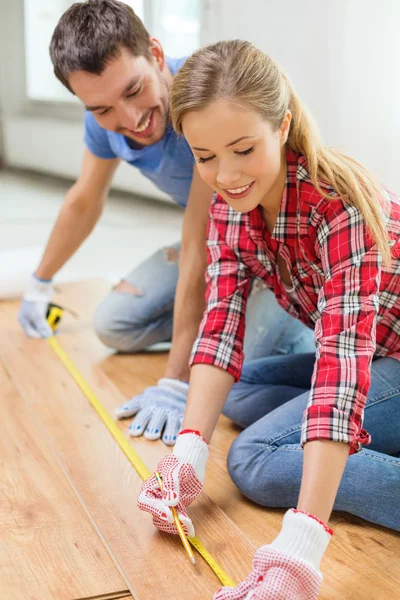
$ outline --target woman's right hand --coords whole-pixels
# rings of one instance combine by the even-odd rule
[[[175,507],[180,521],[187,536],[191,538],[195,536],[193,524],[186,511],[188,506],[197,498],[201,491],[205,476],[205,472],[209,451],[208,445],[202,437],[199,432],[191,430],[183,430],[178,436],[173,452],[162,459],[157,468],[162,480],[162,490],[154,474],[143,483],[138,499],[138,508],[152,514],[154,525],[162,531],[173,534],[178,534],[170,507]]]

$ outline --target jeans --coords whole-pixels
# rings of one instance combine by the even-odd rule
[[[223,411],[225,415],[244,428],[232,445],[228,457],[228,468],[231,478],[244,495],[260,505],[271,507],[296,507],[301,483],[303,456],[300,440],[302,416],[307,404],[315,357],[313,353],[286,356],[276,356],[245,362],[241,380],[233,387]],[[365,407],[363,427],[371,434],[372,443],[357,453],[349,456],[333,509],[346,512],[400,532],[400,365],[397,360],[386,357],[373,360],[371,367],[371,384]]]
[[[148,349],[160,349],[160,344],[172,340],[173,308],[178,277],[178,255],[181,244],[177,244],[171,248],[176,251],[174,260],[168,259],[168,253],[164,248],[158,251],[126,276],[124,280],[140,291],[141,295],[112,290],[99,306],[94,314],[94,327],[97,334],[104,344],[121,352],[138,352]],[[264,287],[255,284],[249,298],[246,317],[246,330],[244,349],[246,360],[265,356],[315,351],[314,332],[287,313],[280,307],[271,291]],[[165,343],[161,348],[166,349]]]

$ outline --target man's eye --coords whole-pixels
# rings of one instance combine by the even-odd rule
[[[108,108],[106,109],[105,109],[101,112],[100,112],[97,114],[101,116],[104,115],[109,112],[110,109]]]
[[[201,163],[205,163],[213,159],[214,158],[216,157],[212,156],[211,157],[203,158],[204,157],[199,157],[197,160],[197,162]]]
[[[138,95],[141,90],[141,87],[140,87],[135,90],[131,92],[127,95],[127,98],[133,97]]]

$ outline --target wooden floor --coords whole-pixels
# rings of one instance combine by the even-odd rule
[[[0,600],[153,599],[157,598],[207,600],[220,585],[216,577],[200,556],[194,569],[187,560],[178,539],[156,532],[150,517],[136,509],[136,498],[141,485],[141,480],[46,341],[26,339],[16,321],[18,303],[0,302],[0,387],[1,391],[0,454]],[[255,548],[273,539],[280,527],[283,511],[263,509],[245,500],[235,488],[226,471],[226,454],[238,431],[226,418],[221,417],[213,440],[204,494],[189,509],[199,537],[217,561],[234,580],[238,581],[249,572]],[[91,328],[92,310],[107,291],[105,282],[97,281],[61,286],[57,301],[75,312],[65,316],[58,340],[110,413],[127,398],[139,392],[162,376],[166,361],[166,354],[114,355],[98,341]],[[400,597],[400,535],[345,515],[335,514],[331,522],[336,532],[322,564],[324,578],[320,600],[393,600]],[[161,442],[149,442],[141,438],[133,440],[127,435],[128,422],[121,422],[120,427],[149,468],[153,469],[167,450]]]

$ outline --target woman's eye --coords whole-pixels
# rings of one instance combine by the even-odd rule
[[[237,151],[236,153],[240,155],[247,155],[251,154],[254,150],[254,146],[246,150],[242,151]]]
[[[199,157],[197,160],[198,163],[205,163],[213,159],[215,157],[213,156],[205,158],[202,157]]]

